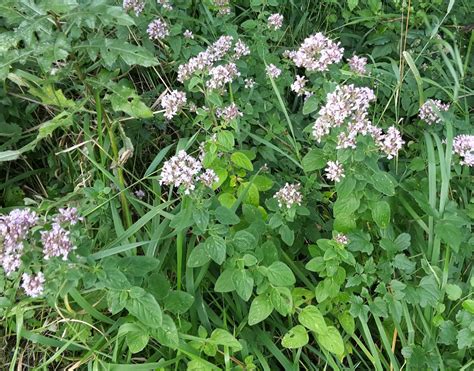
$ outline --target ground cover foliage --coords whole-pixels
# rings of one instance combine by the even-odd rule
[[[473,34],[470,1],[290,0],[161,0],[157,1],[61,0],[4,0],[0,2],[0,177],[0,277],[0,369],[166,370],[170,369],[295,370],[467,370],[473,367],[474,314],[472,248],[474,138],[471,123],[473,100]]]

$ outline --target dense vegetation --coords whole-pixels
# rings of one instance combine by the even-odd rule
[[[472,254],[474,135],[470,121],[473,113],[473,33],[472,3],[468,0],[318,0],[147,0],[1,0],[0,5],[0,315],[0,369],[139,370],[172,369],[299,370],[468,370],[473,368],[474,312]]]

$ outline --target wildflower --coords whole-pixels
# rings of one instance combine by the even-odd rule
[[[218,182],[219,180],[219,178],[215,172],[211,169],[207,169],[206,171],[199,176],[199,180],[206,186],[210,188],[211,188],[213,184]]]
[[[349,241],[347,236],[341,233],[337,233],[335,237],[334,235],[334,240],[340,244],[343,245],[347,245]]]
[[[192,31],[188,30],[185,30],[183,34],[183,36],[187,39],[194,39],[194,35]]]
[[[292,83],[290,87],[292,91],[296,93],[299,96],[303,95],[305,92],[305,85],[307,81],[303,76],[296,75],[296,80]]]
[[[36,276],[25,273],[22,276],[22,282],[21,286],[24,290],[27,295],[34,298],[42,295],[44,291],[44,285],[45,279],[43,273],[39,272]]]
[[[73,207],[69,207],[67,208],[60,208],[57,215],[53,217],[53,221],[56,223],[60,224],[69,223],[70,225],[74,225],[83,220],[83,218],[79,217],[77,208]]]
[[[6,274],[8,276],[19,268],[21,264],[21,258],[23,251],[23,242],[27,237],[32,227],[37,223],[38,219],[36,213],[28,209],[16,209],[11,211],[8,215],[0,216],[0,240],[2,249],[0,251],[0,263]]]
[[[286,183],[274,196],[277,200],[280,208],[284,206],[291,208],[293,204],[301,205],[302,199],[302,195],[300,191],[301,185],[298,183],[292,184]]]
[[[202,163],[186,153],[184,150],[180,150],[177,155],[174,156],[164,163],[161,174],[160,185],[164,185],[173,186],[177,188],[183,186],[185,190],[185,194],[189,194],[195,187],[196,180],[195,178],[202,168]]]
[[[218,7],[218,15],[222,16],[230,14],[231,10],[229,3],[229,0],[214,0],[214,4]]]
[[[453,152],[461,157],[462,159],[460,162],[461,165],[465,165],[470,167],[474,167],[474,135],[467,135],[463,134],[455,137],[453,141]]]
[[[173,8],[173,7],[170,2],[169,0],[157,0],[157,3],[163,7],[164,9],[168,10],[172,10]]]
[[[206,84],[208,88],[213,89],[219,89],[223,88],[226,84],[231,83],[235,77],[240,76],[240,74],[236,67],[235,63],[229,63],[225,65],[221,65],[214,67],[210,69],[209,74],[211,78]]]
[[[404,142],[398,129],[393,126],[391,126],[388,130],[386,134],[382,135],[381,139],[376,142],[381,150],[386,154],[388,159],[392,159],[392,158],[397,156],[399,151],[402,147],[405,142]]]
[[[349,66],[352,71],[359,74],[365,74],[366,70],[367,58],[354,55],[353,57],[348,60]]]
[[[238,60],[239,59],[243,56],[246,56],[250,54],[250,50],[248,46],[241,40],[239,39],[236,43],[234,47],[234,59]]]
[[[343,178],[345,177],[343,165],[338,162],[340,161],[328,161],[327,166],[325,169],[326,175],[326,176],[329,180],[334,181],[337,183]]]
[[[156,40],[164,38],[168,36],[169,35],[169,31],[168,26],[165,22],[159,19],[156,19],[149,24],[147,30],[148,35],[151,40]]]
[[[277,30],[281,28],[283,23],[283,19],[284,19],[282,15],[278,13],[276,13],[269,16],[267,22],[269,28],[275,30]]]
[[[186,94],[177,90],[174,90],[162,97],[161,106],[165,111],[164,115],[167,119],[171,120],[183,107],[187,101]]]
[[[62,256],[62,260],[66,260],[69,253],[76,248],[73,244],[70,238],[70,232],[64,229],[61,225],[57,223],[53,223],[51,229],[47,231],[41,231],[41,240],[43,245],[43,249],[44,259],[47,260],[53,257],[58,257]]]
[[[344,49],[340,47],[340,43],[336,43],[325,36],[320,32],[310,36],[305,39],[297,51],[286,53],[293,61],[297,67],[302,67],[310,71],[326,71],[331,64],[340,62],[342,58]]]
[[[135,196],[136,197],[141,200],[142,199],[144,198],[146,194],[145,193],[142,189],[139,189],[134,192]]]
[[[133,10],[138,17],[143,10],[145,5],[144,1],[140,0],[124,0],[123,3],[123,8],[126,12],[127,11]]]
[[[278,78],[280,75],[282,71],[277,67],[273,64],[271,64],[266,67],[266,73],[268,77],[273,78]]]
[[[245,79],[245,83],[244,87],[248,89],[250,89],[254,87],[255,83],[255,81],[251,78],[247,78]]]
[[[424,121],[429,125],[436,123],[441,123],[441,117],[439,116],[437,111],[448,111],[450,106],[438,100],[429,99],[422,105],[419,111],[419,118]]]
[[[239,117],[242,117],[243,115],[240,111],[238,106],[234,103],[232,103],[228,106],[227,106],[223,109],[217,108],[216,113],[217,117],[222,118],[224,121],[229,122]]]

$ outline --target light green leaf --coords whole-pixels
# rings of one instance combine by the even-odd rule
[[[310,330],[318,334],[326,332],[328,327],[321,312],[313,305],[309,305],[304,308],[300,313],[298,317],[299,322],[304,326]]]
[[[253,170],[253,166],[251,162],[247,156],[244,153],[240,152],[234,152],[231,156],[231,161],[236,165],[246,170],[252,171]]]
[[[326,159],[322,150],[316,148],[311,150],[303,157],[302,161],[302,165],[305,172],[311,172],[320,169],[324,168],[326,165]]]
[[[248,323],[252,326],[262,321],[268,317],[272,312],[274,308],[268,295],[260,295],[255,298],[252,302],[250,307]]]
[[[317,340],[319,343],[321,345],[329,351],[341,357],[344,353],[344,343],[342,337],[337,329],[333,326],[328,326],[326,331],[317,334]]]
[[[372,209],[372,216],[376,224],[381,228],[387,228],[390,222],[390,205],[385,201],[380,201],[375,203]]]
[[[270,265],[267,269],[267,276],[271,284],[275,286],[292,286],[296,281],[295,277],[293,273],[289,267],[283,262],[277,261]]]
[[[301,325],[296,325],[285,334],[282,340],[282,346],[291,349],[298,348],[302,347],[308,343],[309,339],[308,333],[305,328]]]

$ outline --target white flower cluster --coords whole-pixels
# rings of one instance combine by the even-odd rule
[[[291,208],[294,204],[301,205],[302,199],[302,195],[300,191],[301,185],[298,183],[292,184],[286,183],[274,196],[277,200],[280,208],[284,206],[287,208]]]
[[[283,21],[284,19],[282,15],[278,13],[276,13],[269,16],[267,22],[269,28],[275,30],[277,30],[281,28],[283,24]]]
[[[232,82],[236,76],[240,76],[240,74],[235,63],[231,62],[224,65],[219,65],[210,69],[208,74],[212,77],[207,81],[206,86],[210,89],[221,89],[227,84]]]
[[[345,177],[343,165],[338,162],[340,161],[328,161],[327,166],[325,169],[326,175],[328,179],[337,183],[340,181]]]
[[[164,9],[169,10],[173,10],[173,7],[170,1],[171,0],[157,0],[157,3],[163,7]]]
[[[144,1],[140,0],[124,0],[123,3],[123,8],[126,12],[127,11],[133,10],[137,17],[143,10],[145,5]]]
[[[296,75],[296,80],[292,83],[290,87],[292,91],[296,93],[299,96],[303,95],[307,92],[305,88],[305,86],[308,80],[303,76]]]
[[[341,233],[338,233],[335,237],[334,235],[334,240],[340,244],[345,245],[347,245],[349,241],[348,237],[345,235]]]
[[[216,112],[217,117],[222,119],[226,122],[229,122],[243,116],[242,112],[240,112],[239,108],[235,103],[231,103],[231,104],[223,108],[224,109],[218,108]]]
[[[188,194],[195,189],[197,182],[200,181],[207,186],[211,187],[213,183],[218,182],[218,177],[212,169],[208,169],[203,173],[201,173],[203,167],[201,161],[187,154],[184,150],[180,150],[177,155],[173,156],[169,160],[165,162],[160,175],[160,185],[174,186],[174,187],[178,188],[182,186],[185,194]]]
[[[419,118],[424,121],[429,125],[440,123],[442,119],[439,115],[437,111],[443,111],[445,112],[449,110],[450,106],[449,104],[444,103],[439,100],[428,99],[420,108],[419,113]]]
[[[185,30],[183,34],[183,36],[187,39],[194,39],[194,35],[192,31],[190,30]]]
[[[222,16],[227,15],[231,13],[230,2],[229,0],[214,0],[214,4],[218,9],[218,15]]]
[[[286,52],[285,55],[292,59],[296,66],[305,68],[308,72],[319,71],[327,71],[329,66],[334,63],[339,63],[343,56],[344,49],[340,47],[340,43],[336,43],[328,38],[323,33],[317,33],[306,38],[301,45],[298,50]]]
[[[233,62],[250,53],[248,46],[241,40],[237,40],[234,45],[234,38],[231,36],[221,36],[218,40],[208,47],[205,51],[201,52],[196,56],[189,59],[188,63],[182,64],[178,67],[178,80],[182,83],[191,78],[195,74],[206,72],[212,73],[211,78],[211,88],[216,84],[220,86],[220,82],[224,76],[233,78],[240,75],[238,72],[234,63],[229,63],[225,65],[214,67],[214,64],[220,61],[233,49],[234,53],[229,57]]]
[[[176,90],[174,90],[162,97],[161,102],[161,106],[165,111],[164,116],[168,119],[172,119],[183,107],[187,103],[186,93]]]
[[[21,286],[24,290],[27,295],[34,298],[42,295],[44,290],[44,286],[45,280],[43,273],[40,272],[35,276],[24,273],[22,276],[22,282]]]
[[[273,64],[269,64],[266,68],[266,72],[267,76],[274,79],[279,77],[280,76],[282,71],[278,67]]]
[[[70,237],[70,232],[57,223],[53,223],[51,229],[47,231],[41,231],[41,240],[43,245],[43,249],[44,259],[48,260],[53,257],[58,257],[62,256],[62,260],[67,260],[69,253],[76,248],[73,244]]]
[[[2,249],[0,251],[0,263],[6,274],[8,276],[19,268],[24,247],[24,242],[28,236],[32,227],[36,225],[38,218],[35,212],[28,209],[16,209],[11,211],[8,215],[0,215],[0,240]]]
[[[404,143],[399,131],[393,126],[388,129],[387,134],[384,134],[381,129],[373,125],[368,117],[368,110],[370,103],[376,99],[374,92],[370,89],[366,87],[361,88],[350,85],[341,85],[337,86],[334,92],[328,94],[326,104],[320,109],[318,117],[313,127],[313,135],[319,144],[323,137],[329,134],[332,129],[344,127],[338,136],[338,149],[345,148],[356,148],[357,135],[369,135],[374,139],[375,143],[387,156],[390,159],[396,156]]]
[[[465,165],[470,167],[474,167],[474,135],[467,135],[463,134],[455,137],[453,141],[453,152],[458,155],[462,158],[460,162],[461,165]]]
[[[149,39],[154,40],[162,39],[168,36],[169,34],[169,30],[168,26],[166,22],[160,19],[155,19],[157,20],[154,20],[148,25],[147,32]]]
[[[348,60],[348,63],[351,70],[352,71],[358,74],[365,74],[366,72],[367,58],[354,55],[353,57]]]

